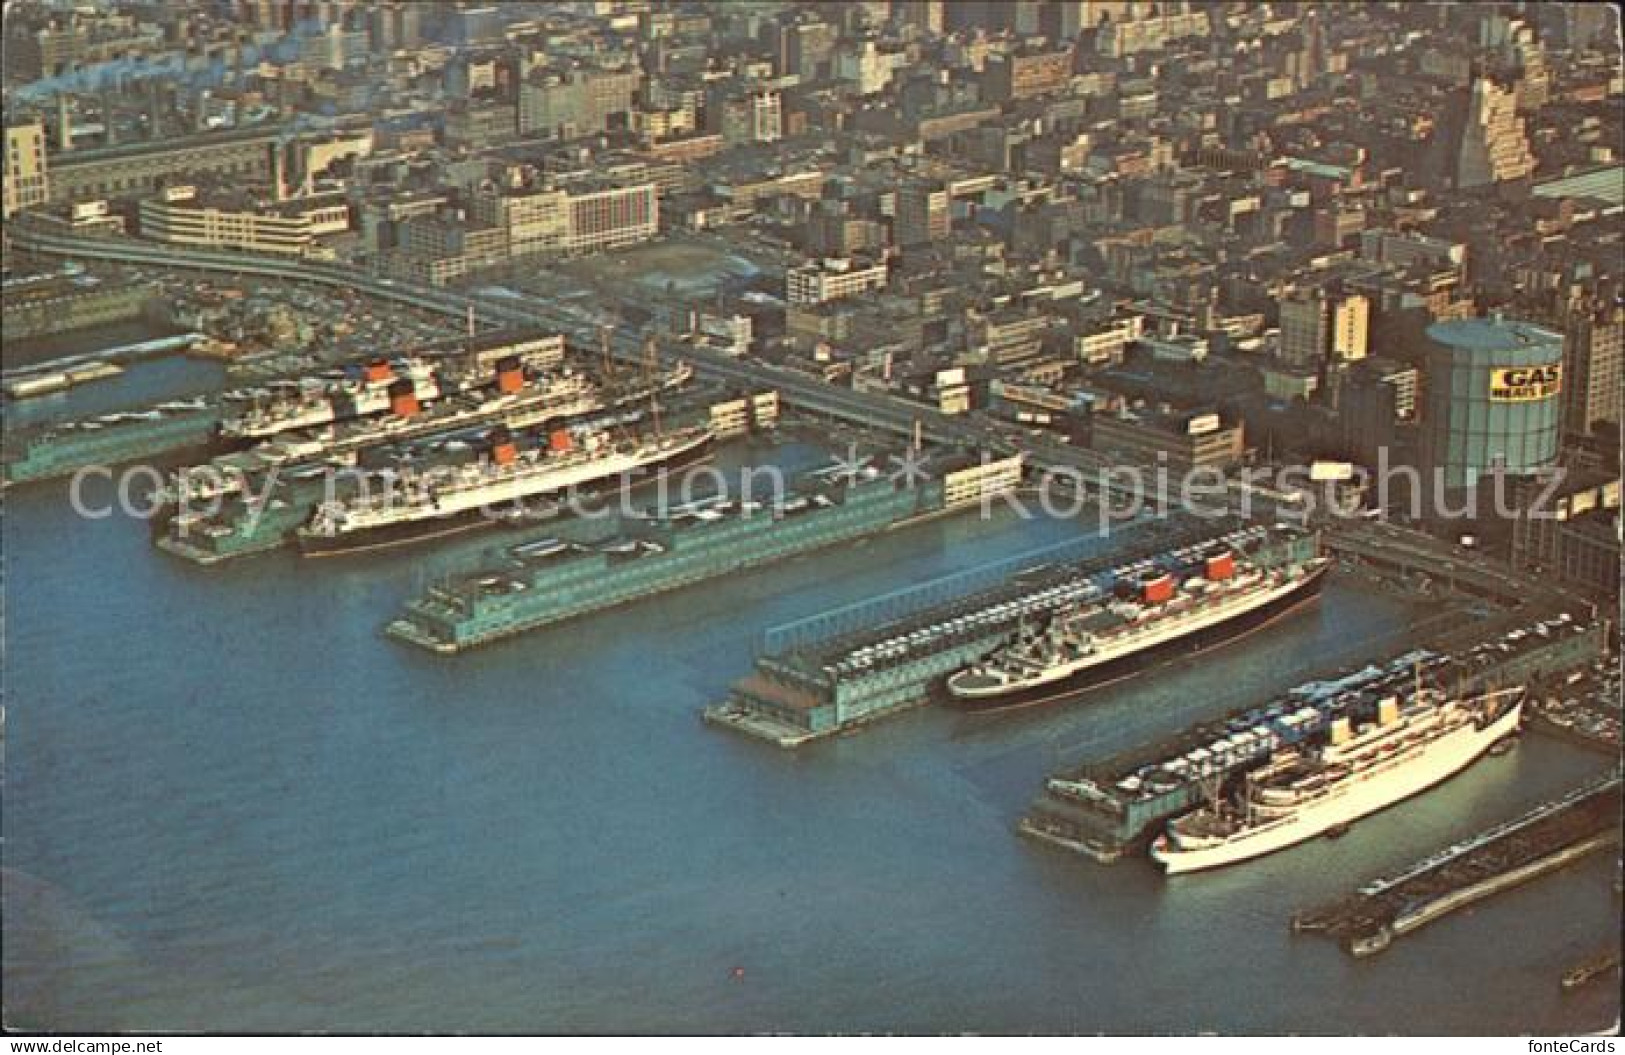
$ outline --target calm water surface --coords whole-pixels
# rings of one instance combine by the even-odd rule
[[[1338,580],[1317,608],[1232,648],[1113,688],[1089,705],[991,720],[927,709],[794,754],[704,727],[697,714],[746,671],[761,627],[1079,533],[1071,522],[955,519],[643,603],[447,660],[386,642],[377,628],[419,583],[480,543],[413,556],[310,562],[283,553],[203,570],[153,551],[140,524],[74,518],[58,485],[8,493],[4,516],[6,984],[8,1022],[62,1029],[497,1031],[1145,1031],[1568,1032],[1612,1023],[1617,1008],[1605,985],[1562,997],[1558,974],[1620,926],[1610,864],[1599,858],[1430,927],[1373,961],[1353,962],[1325,940],[1289,934],[1288,914],[1578,782],[1605,762],[1537,736],[1419,800],[1362,822],[1349,834],[1222,873],[1165,881],[1143,860],[1105,868],[1030,845],[1011,830],[1050,768],[1120,748],[1282,689],[1312,673],[1399,648],[1408,625],[1431,614]]]

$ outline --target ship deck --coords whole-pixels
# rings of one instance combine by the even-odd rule
[[[968,624],[1014,626],[1022,617],[1046,615],[1069,602],[1067,589],[1086,581],[1103,594],[1112,570],[1144,563],[1174,550],[1194,545],[1234,530],[1236,525],[1178,521],[1142,526],[1129,544],[1097,556],[1047,569],[920,610],[915,613],[794,647],[785,658],[812,671],[829,665],[841,670],[849,668],[848,658],[869,648],[903,640],[909,643],[908,658],[950,645],[963,638]],[[884,668],[892,661],[880,656],[864,669]],[[991,612],[998,617],[990,621],[986,618]]]
[[[1275,748],[1325,734],[1334,715],[1372,716],[1382,696],[1408,693],[1417,679],[1461,691],[1495,688],[1512,682],[1528,667],[1551,670],[1565,662],[1568,651],[1589,656],[1600,646],[1600,634],[1545,608],[1495,622],[1499,634],[1456,653],[1426,648],[1329,680],[1307,683],[1261,704],[1256,703],[1195,724],[1159,740],[1053,772],[1027,814],[1027,828],[1056,833],[1070,841],[1124,848],[1136,844],[1151,827],[1190,809],[1202,800],[1201,785],[1222,784],[1274,755]],[[1430,644],[1459,641],[1459,620]],[[1243,734],[1266,724],[1272,736],[1261,744]],[[1183,764],[1176,772],[1166,767],[1177,761]]]

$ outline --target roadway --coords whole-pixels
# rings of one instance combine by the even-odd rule
[[[1485,556],[1460,550],[1429,535],[1380,522],[1342,521],[1325,535],[1327,549],[1377,564],[1419,574],[1449,587],[1485,596],[1515,606],[1525,602],[1560,604],[1566,595],[1516,573],[1509,567]]]
[[[319,261],[277,258],[230,251],[180,248],[106,236],[72,236],[14,223],[7,236],[15,246],[40,254],[300,281],[346,289],[462,319],[472,307],[478,319],[503,325],[538,326],[562,334],[582,347],[597,347],[604,328],[613,322],[611,313],[571,304],[516,300],[499,296],[459,293],[374,275],[356,269]],[[881,394],[844,389],[800,373],[686,345],[663,353],[688,360],[701,375],[748,388],[775,389],[793,406],[865,426],[880,426],[902,435],[911,435],[917,422],[928,439],[999,451],[1025,450],[1032,468],[1080,474],[1086,482],[1100,487],[1101,473],[1111,463],[1095,453],[1031,434],[1016,426],[976,416],[957,416]],[[640,364],[645,353],[638,335],[611,331],[610,350],[617,359]],[[1124,480],[1107,479],[1115,496],[1140,497]]]

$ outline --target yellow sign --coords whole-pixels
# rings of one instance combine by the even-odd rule
[[[1547,399],[1560,393],[1562,368],[1558,365],[1498,368],[1491,371],[1490,384],[1490,400],[1494,402],[1523,402]]]

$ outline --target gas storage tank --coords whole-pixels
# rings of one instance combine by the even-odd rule
[[[1511,475],[1526,475],[1554,464],[1558,453],[1563,372],[1563,335],[1530,323],[1496,317],[1437,322],[1426,328],[1426,404],[1423,439],[1423,461],[1448,493],[1473,486],[1482,478],[1500,469]]]

